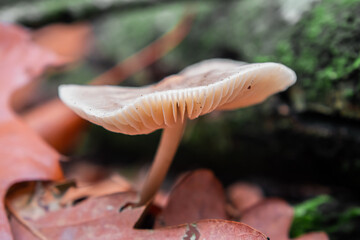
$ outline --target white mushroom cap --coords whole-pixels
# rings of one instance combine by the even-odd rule
[[[212,59],[193,65],[185,69],[178,75],[168,77],[154,85],[142,87],[96,86],[63,85],[58,89],[61,100],[82,117],[111,131],[133,135],[140,134],[146,134],[158,129],[173,125],[178,121],[182,121],[186,118],[193,119],[215,110],[230,110],[255,104],[261,102],[274,93],[285,90],[296,82],[296,75],[292,70],[281,64],[273,63],[246,64],[234,61],[221,59]]]

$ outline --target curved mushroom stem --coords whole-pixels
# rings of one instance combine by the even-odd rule
[[[183,123],[180,119],[174,126],[165,128],[162,133],[161,139],[156,153],[155,158],[147,177],[145,182],[140,193],[140,198],[138,202],[135,206],[141,206],[145,204],[151,200],[160,187],[164,179],[176,152],[182,137],[186,123],[185,119]]]

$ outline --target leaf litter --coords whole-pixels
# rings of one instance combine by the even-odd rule
[[[129,209],[119,212],[119,208],[127,202],[135,200],[138,195],[134,192],[129,191],[127,192],[119,193],[98,197],[89,198],[75,205],[58,210],[46,212],[41,216],[32,217],[28,215],[22,217],[21,221],[17,218],[12,218],[12,226],[13,230],[17,235],[17,239],[34,239],[35,236],[41,239],[190,239],[194,235],[196,239],[244,239],[255,240],[266,239],[265,235],[245,224],[237,222],[222,220],[202,220],[164,228],[154,229],[136,229],[134,227],[144,213],[145,207]],[[16,210],[21,217],[24,206]],[[18,222],[26,222],[27,227],[25,228]],[[17,202],[15,197],[11,202]],[[34,236],[29,238],[29,232]],[[38,205],[39,209],[42,206]]]
[[[24,201],[24,194],[20,198],[9,196],[18,217],[11,217],[12,228],[18,239],[46,239],[246,239],[250,240],[257,239],[267,239],[267,235],[272,239],[289,239],[288,235],[293,215],[293,208],[281,199],[271,198],[265,198],[258,203],[250,207],[241,213],[240,222],[227,220],[225,191],[219,181],[210,170],[201,169],[187,173],[181,177],[170,192],[166,206],[154,215],[155,220],[154,229],[144,229],[134,228],[134,226],[141,226],[146,215],[155,213],[149,211],[150,207],[130,208],[119,212],[120,207],[127,202],[135,200],[137,196],[135,191],[129,190],[125,192],[101,196],[91,196],[79,203],[75,200],[65,205],[61,204],[61,199],[73,186],[66,188],[61,194],[57,193],[57,197],[53,198],[53,203],[37,204],[41,201]],[[324,240],[329,239],[325,233],[308,233],[295,240]],[[36,194],[28,194],[40,199],[48,192],[54,192],[54,186],[49,184],[42,188],[42,195]],[[26,207],[35,208],[42,208],[41,214],[30,214]],[[59,206],[50,208],[50,204]]]
[[[20,27],[10,25],[0,24],[0,53],[0,77],[0,97],[0,180],[1,184],[0,191],[0,239],[6,240],[12,239],[11,232],[4,207],[3,201],[8,188],[16,182],[35,180],[56,180],[62,178],[62,172],[58,161],[60,156],[57,152],[50,147],[35,133],[25,124],[21,120],[14,112],[10,106],[13,95],[16,91],[24,87],[40,76],[47,67],[61,65],[62,61],[54,54],[40,47],[32,42],[29,32]],[[26,98],[18,97],[18,102],[24,101]]]
[[[63,182],[31,182],[14,186],[6,199],[9,217],[4,210],[3,201],[1,201],[0,222],[0,239],[165,239],[245,239],[249,240],[268,239],[263,233],[275,239],[287,239],[294,211],[286,202],[278,199],[264,199],[261,190],[244,185],[228,189],[230,202],[238,217],[243,223],[232,221],[234,214],[230,212],[223,187],[211,171],[202,169],[187,174],[181,178],[171,192],[158,194],[158,212],[151,211],[151,206],[129,209],[119,212],[120,207],[127,202],[134,200],[137,196],[129,182],[117,174],[89,183],[67,180]],[[68,53],[68,58],[62,57],[34,43],[33,38],[50,50],[51,42],[46,45],[46,35],[35,37],[28,31],[16,26],[0,25],[0,31],[8,37],[0,39],[0,46],[6,54],[1,55],[2,65],[0,71],[2,78],[0,82],[2,96],[0,100],[0,143],[1,168],[0,177],[2,184],[0,191],[3,200],[9,187],[19,181],[58,180],[63,177],[58,161],[61,156],[47,144],[11,110],[9,104],[10,98],[15,91],[38,78],[48,66],[61,66],[71,59],[79,59],[86,53],[76,54]],[[56,99],[34,110],[41,112],[33,115],[23,115],[27,123],[34,122],[39,126],[50,124],[50,129],[78,130],[80,125],[72,124],[76,121],[60,121],[72,118],[67,116],[56,122],[52,117],[42,120],[42,116],[51,116],[51,109],[67,111]],[[141,226],[144,218],[151,213],[155,219],[154,229],[140,229],[133,226]],[[297,238],[297,240],[328,239],[325,233],[309,233]],[[60,132],[50,133],[59,143],[70,138],[69,134],[61,136]],[[180,23],[182,36],[174,40],[172,47],[177,45],[189,30]],[[104,75],[104,80],[100,78],[95,79],[95,83],[109,80],[117,71],[113,71]],[[17,103],[21,105],[27,97],[20,94]],[[88,34],[88,27],[84,27],[79,39]],[[69,147],[60,147],[54,142],[48,142],[59,149],[66,149]],[[152,51],[144,49],[139,55],[147,53]],[[156,60],[159,56],[148,60],[149,64]],[[161,56],[170,50],[163,50]],[[54,46],[53,51],[60,53]],[[135,62],[131,57],[128,62]],[[116,68],[127,66],[121,64]],[[34,62],[34,58],[42,60]],[[192,21],[185,18],[184,22]],[[138,66],[139,70],[145,66]],[[37,131],[44,136],[41,130]],[[10,230],[8,218],[11,224]]]

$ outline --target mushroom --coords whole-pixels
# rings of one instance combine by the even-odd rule
[[[231,60],[221,59],[213,59],[204,61],[186,68],[177,75],[172,75],[153,85],[141,87],[93,86],[63,85],[59,87],[59,94],[62,101],[80,116],[111,131],[132,135],[147,134],[159,129],[164,129],[161,138],[154,160],[145,182],[139,195],[139,200],[132,206],[141,206],[151,200],[163,181],[180,142],[187,118],[193,119],[216,110],[231,110],[259,103],[274,93],[284,90],[296,82],[296,75],[292,70],[281,64],[275,63],[268,63],[248,64]]]

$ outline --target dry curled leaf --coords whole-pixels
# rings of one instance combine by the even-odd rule
[[[29,91],[23,91],[23,88],[27,90],[48,65],[59,65],[61,60],[54,54],[40,47],[31,41],[31,33],[21,27],[13,25],[0,24],[0,63],[1,61],[0,70],[1,81],[0,82],[1,96],[0,100],[2,109],[6,109],[7,112],[10,112],[10,103],[17,108],[20,108],[27,96]],[[3,119],[9,115],[8,113],[2,112],[0,118]]]
[[[217,239],[263,240],[267,239],[265,235],[254,229],[246,225],[241,223],[222,220],[204,220],[192,223],[153,230],[145,229],[134,229],[133,227],[143,212],[144,207],[132,209],[126,209],[120,213],[118,210],[122,205],[137,198],[136,193],[126,192],[86,200],[73,207],[66,208],[53,212],[48,213],[36,219],[12,219],[12,225],[13,229],[16,234],[17,239],[32,239],[36,236],[41,239],[63,240],[101,239],[117,240],[126,239],[168,239],[172,240],[195,239]],[[18,209],[19,213],[21,217],[21,209]]]
[[[32,109],[23,114],[23,118],[30,127],[34,129],[52,146],[61,152],[65,152],[75,145],[80,136],[77,132],[81,132],[86,123],[66,108],[62,102],[57,99],[55,99]],[[79,23],[77,24],[53,24],[40,29],[32,33],[32,40],[38,45],[55,53],[61,58],[64,63],[72,63],[81,60],[87,53],[92,42],[91,25],[84,23]]]
[[[17,182],[38,179],[60,179],[62,176],[58,161],[60,155],[41,140],[35,133],[16,116],[10,106],[10,100],[13,96],[14,92],[24,87],[36,78],[40,76],[47,66],[52,65],[57,65],[61,63],[56,55],[40,47],[32,42],[30,33],[20,27],[11,25],[0,24],[0,86],[0,175],[0,180],[1,184],[0,191],[0,239],[5,240],[12,239],[11,233],[4,207],[3,200],[8,189],[11,185]]]
[[[157,218],[155,227],[161,227],[174,225],[193,222],[203,219],[227,219],[225,207],[226,205],[225,197],[223,187],[219,181],[210,170],[201,169],[189,173],[179,181],[171,192],[166,206]]]

